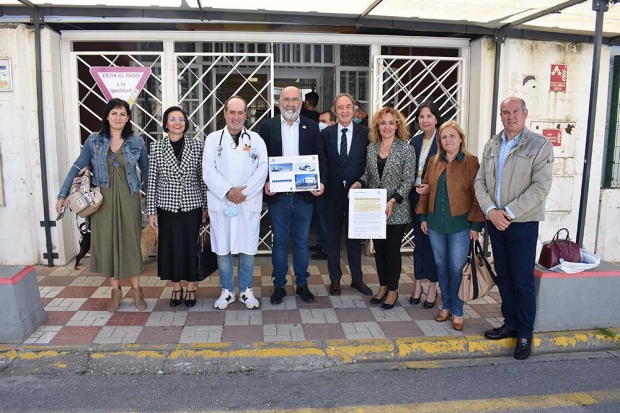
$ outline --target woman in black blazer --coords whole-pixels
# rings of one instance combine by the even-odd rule
[[[207,191],[202,176],[203,141],[198,137],[185,138],[189,125],[186,113],[179,107],[170,107],[163,114],[163,130],[169,135],[151,145],[149,177],[152,183],[147,194],[147,213],[149,224],[159,232],[158,247],[158,275],[160,279],[173,281],[173,288],[170,304],[171,308],[178,306],[183,298],[183,289],[180,281],[187,281],[187,289],[184,302],[187,307],[193,307],[196,303],[196,263],[198,234],[201,220],[207,217]]]
[[[428,185],[423,185],[422,181],[430,159],[437,153],[437,142],[435,138],[437,129],[440,125],[441,114],[437,105],[431,101],[424,101],[418,108],[416,116],[421,132],[413,137],[410,142],[416,152],[416,178],[414,186],[409,195],[411,205],[415,247],[413,252],[414,262],[414,272],[415,280],[414,289],[409,299],[411,304],[416,305],[420,303],[423,291],[422,280],[429,280],[430,284],[422,307],[429,309],[434,307],[437,296],[437,286],[438,278],[433,253],[428,236],[421,231],[419,215],[415,214],[415,209],[421,194],[427,193]]]

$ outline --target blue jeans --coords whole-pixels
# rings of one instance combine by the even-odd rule
[[[454,316],[463,317],[463,302],[458,296],[458,292],[460,287],[462,276],[462,270],[465,265],[469,248],[470,235],[468,229],[457,233],[447,234],[436,232],[429,228],[429,236],[437,269],[437,275],[441,291],[442,309],[451,311]]]
[[[308,270],[309,254],[309,233],[313,210],[313,204],[305,201],[302,194],[288,195],[280,193],[277,200],[269,205],[269,214],[273,235],[272,259],[274,287],[284,288],[286,284],[286,276],[288,269],[288,254],[289,236],[292,236],[293,246],[293,268],[297,286],[306,285],[309,274]]]
[[[248,288],[253,288],[253,281],[254,255],[249,255],[241,253],[240,252],[238,262],[238,276],[239,292],[242,293]],[[219,270],[221,287],[231,292],[234,292],[233,271],[233,257],[231,253],[224,255],[218,255],[217,259]]]
[[[510,329],[516,330],[519,338],[531,338],[533,331],[536,312],[536,297],[534,271],[536,256],[536,248],[539,226],[539,222],[511,223],[505,231],[498,231],[491,222],[487,220],[487,227],[491,241],[495,268],[497,275],[497,283],[502,301],[501,308],[505,325]]]

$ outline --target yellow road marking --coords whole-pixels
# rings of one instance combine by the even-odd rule
[[[392,413],[425,413],[448,412],[460,413],[477,412],[505,412],[526,410],[584,406],[607,403],[620,402],[620,389],[614,390],[566,393],[508,398],[483,399],[475,400],[448,401],[424,403],[372,406],[354,406],[334,408],[313,408],[265,410],[242,410],[246,413],[274,413],[279,412],[298,413],[384,413],[388,410]],[[210,411],[210,413],[231,413],[242,412],[238,411]]]

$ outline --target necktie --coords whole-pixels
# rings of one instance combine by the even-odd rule
[[[347,128],[343,128],[342,131],[341,141],[340,146],[340,154],[339,152],[341,162],[344,164],[346,162],[347,158],[347,138],[346,133],[348,130]]]

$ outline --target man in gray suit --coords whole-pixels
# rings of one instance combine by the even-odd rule
[[[329,207],[325,209],[325,213],[327,232],[326,242],[327,246],[328,269],[331,281],[329,291],[331,295],[341,295],[340,282],[342,275],[340,264],[340,243],[343,226],[348,219],[348,194],[350,186],[360,178],[364,172],[366,160],[366,151],[369,141],[368,134],[370,130],[366,127],[352,122],[356,108],[354,99],[348,94],[337,95],[332,110],[337,116],[338,124],[325,128],[321,133],[327,161],[328,177],[325,187],[324,201]],[[347,239],[347,255],[352,278],[351,287],[356,289],[364,295],[372,295],[372,290],[362,281],[361,258],[361,241],[356,239]]]

